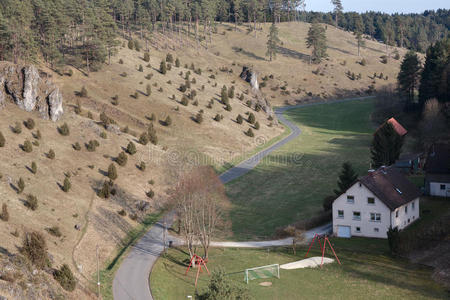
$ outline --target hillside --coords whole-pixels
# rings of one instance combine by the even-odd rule
[[[329,58],[320,65],[309,64],[308,52],[304,43],[309,24],[303,23],[281,23],[279,27],[282,44],[276,61],[268,62],[265,56],[268,25],[263,25],[256,39],[246,26],[239,26],[236,32],[230,24],[220,24],[212,38],[212,46],[206,49],[204,41],[197,50],[195,42],[175,35],[154,33],[150,43],[150,62],[144,62],[144,52],[129,49],[125,40],[120,40],[119,52],[100,71],[87,74],[70,66],[65,66],[59,75],[44,66],[40,66],[60,88],[64,98],[64,116],[55,123],[40,119],[38,113],[27,113],[9,102],[0,112],[0,130],[6,138],[6,144],[0,151],[3,158],[0,162],[0,200],[8,205],[10,219],[0,227],[0,237],[5,252],[18,253],[25,230],[35,230],[44,234],[55,268],[67,262],[83,287],[90,290],[96,267],[95,247],[99,246],[99,257],[102,264],[110,259],[126,234],[142,220],[146,214],[159,211],[166,201],[166,191],[173,183],[176,172],[186,164],[204,163],[219,167],[237,157],[242,156],[281,134],[285,128],[271,120],[263,110],[255,111],[256,96],[252,93],[250,85],[239,77],[243,65],[252,66],[257,73],[260,84],[268,76],[262,91],[273,106],[309,101],[319,98],[329,99],[364,93],[373,82],[372,75],[383,73],[388,79],[375,79],[375,88],[395,81],[399,61],[390,58],[387,65],[379,61],[385,46],[369,40],[361,55],[367,60],[366,66],[360,65],[353,34],[327,26]],[[101,199],[97,193],[107,179],[107,172],[109,164],[115,164],[119,175],[115,182],[116,194],[109,199]],[[129,156],[127,166],[120,166],[114,161],[131,140],[136,145],[137,153]],[[165,75],[159,72],[160,63],[169,53],[180,60],[180,67],[173,66]],[[151,123],[158,138],[157,144],[139,145],[139,136],[146,131]],[[224,85],[229,89],[235,85],[235,96],[230,100],[231,112],[220,101],[221,90]],[[37,123],[32,131],[23,126],[20,134],[14,133],[11,128],[31,117]],[[38,197],[38,208],[34,211],[24,206],[28,193]],[[100,113],[106,113],[117,125],[105,130],[100,121]],[[25,153],[20,147],[26,139],[35,142],[32,153]],[[189,70],[191,88],[184,93],[179,90]],[[186,106],[180,103],[183,96],[195,90],[197,95]],[[259,130],[244,120],[251,111],[260,125]],[[85,145],[91,140],[97,140],[100,145],[95,151],[89,151]],[[72,188],[66,193],[62,189],[65,176],[70,178]],[[25,190],[20,194],[15,190],[20,177],[25,181]],[[71,134],[65,137],[57,131],[66,122]],[[361,80],[351,80],[344,74],[348,71],[361,75]],[[48,229],[57,225],[62,236],[53,236]],[[201,109],[203,120],[200,124],[194,120]],[[33,174],[30,170],[33,160],[37,165],[37,173]],[[243,125],[235,121],[239,113],[244,117]],[[249,128],[253,128],[254,138],[244,134]],[[50,159],[48,155],[50,149],[54,150],[56,158]],[[73,149],[77,141],[82,146],[80,151]],[[142,172],[138,167],[143,161],[147,167]],[[151,95],[147,96],[147,84],[151,84]],[[86,298],[91,292],[78,290]],[[41,133],[41,139],[34,138],[38,129]],[[88,94],[79,96],[83,86]],[[81,106],[81,112],[75,113],[78,102]],[[215,121],[216,115],[223,115],[223,119]],[[8,295],[0,285],[0,294]],[[172,120],[171,125],[166,124],[167,116]],[[80,298],[79,294],[71,294],[71,298]],[[120,210],[126,211],[126,216],[119,215]],[[13,284],[20,285],[20,279]]]

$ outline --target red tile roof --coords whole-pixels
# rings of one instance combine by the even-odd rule
[[[393,126],[395,131],[396,131],[398,135],[403,136],[407,134],[407,130],[399,123],[398,122],[395,118],[394,119],[393,117],[386,121],[389,123]]]

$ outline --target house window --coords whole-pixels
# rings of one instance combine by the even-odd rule
[[[399,215],[399,211],[397,210],[396,210],[396,217],[397,219]]]
[[[342,210],[338,210],[338,218],[344,218],[344,211]]]
[[[361,213],[358,211],[354,211],[353,214],[353,220],[361,220]]]
[[[379,228],[375,227],[374,230],[374,232],[379,232]]]
[[[415,210],[415,202],[411,202],[413,203],[411,204],[412,210]]]
[[[446,185],[445,184],[441,184],[440,187],[441,190],[445,190],[446,189]]]
[[[354,196],[348,195],[347,198],[347,203],[354,204]]]
[[[408,212],[408,208],[406,204],[405,209],[405,213],[407,213]]]
[[[380,222],[381,220],[381,214],[379,213],[370,213],[370,221],[376,222]]]
[[[361,231],[360,227],[356,227],[356,232],[358,233],[362,232]]]
[[[408,217],[408,223],[410,223],[410,219]]]
[[[368,197],[367,200],[368,200],[368,204],[370,205],[374,205],[375,203],[375,198],[371,197]]]

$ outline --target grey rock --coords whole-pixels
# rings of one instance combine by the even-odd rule
[[[59,89],[51,82],[45,78],[41,78],[38,69],[33,65],[21,66],[6,62],[0,62],[0,108],[4,105],[8,98],[11,98],[20,108],[29,112],[34,111],[38,111],[41,117],[45,119],[51,119],[53,122],[59,120],[63,114],[63,98]]]
[[[118,135],[122,134],[121,133],[120,128],[118,125],[113,124],[109,124],[108,126],[107,124],[107,131],[112,132]]]
[[[38,71],[34,65],[30,65],[23,68],[24,78],[23,99],[16,102],[19,106],[19,107],[29,112],[33,111],[35,107],[38,94],[38,86],[40,79]]]
[[[51,92],[48,97],[49,114],[52,121],[56,121],[60,119],[63,114],[64,113],[62,104],[63,102],[63,98],[59,88],[57,88]]]

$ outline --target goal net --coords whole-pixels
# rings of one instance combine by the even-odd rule
[[[247,284],[251,280],[265,278],[275,277],[280,278],[279,265],[280,264],[274,264],[270,265],[253,268],[250,268],[245,270],[245,277],[244,279]]]

